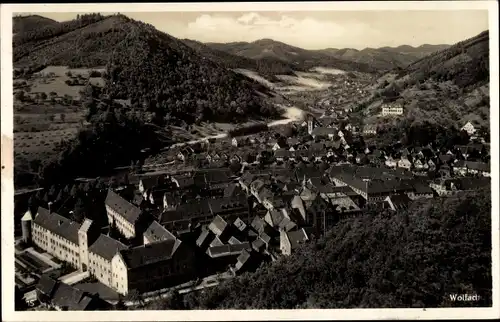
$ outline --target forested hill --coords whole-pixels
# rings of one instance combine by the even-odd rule
[[[461,87],[466,87],[472,85],[481,85],[489,82],[489,31],[485,31],[476,36],[458,43],[448,48],[434,53],[410,64],[399,76],[407,76],[421,80],[428,78],[444,81],[450,80]]]
[[[30,15],[28,16],[15,16],[13,19],[13,34],[29,32],[34,30],[41,29],[49,27],[53,27],[59,24],[58,22],[48,18],[37,15]]]
[[[385,129],[394,130],[394,137],[401,137],[401,132],[415,124],[430,123],[445,128],[455,127],[459,129],[468,122],[476,123],[476,127],[483,133],[489,133],[490,123],[489,44],[489,32],[485,31],[476,36],[458,43],[450,47],[427,56],[414,62],[405,68],[391,71],[380,78],[377,85],[378,89],[371,102],[366,103],[365,115],[372,115],[372,118],[364,118],[365,122],[376,122],[378,126]],[[393,118],[381,118],[374,116],[380,112],[380,106],[382,102],[387,103],[395,102],[403,105],[405,111],[403,117]]]
[[[309,50],[293,46],[270,39],[262,39],[252,42],[213,43],[207,43],[206,45],[214,49],[227,52],[231,54],[254,59],[275,59],[292,64],[297,68],[304,69],[308,69],[319,66],[335,68],[348,71],[373,72],[378,72],[377,68],[365,63],[341,59],[319,51]]]
[[[299,71],[298,67],[274,58],[269,57],[256,59],[249,58],[232,54],[212,48],[198,41],[187,39],[183,39],[182,41],[208,59],[221,63],[221,64],[233,69],[240,68],[252,70],[257,72],[262,76],[267,78],[272,81],[275,75],[293,75],[295,71]]]
[[[246,77],[228,70],[225,66],[202,57],[194,50],[179,40],[157,30],[153,26],[130,19],[122,15],[104,17],[98,14],[82,16],[72,21],[61,23],[56,27],[25,33],[14,39],[14,66],[19,67],[31,66],[36,69],[48,65],[66,65],[72,67],[84,67],[107,66],[108,72],[107,92],[112,99],[130,99],[133,108],[142,109],[152,112],[164,119],[175,118],[182,119],[189,123],[199,120],[236,121],[243,121],[251,117],[271,117],[277,114],[270,102],[267,88]]]
[[[456,195],[452,197],[416,201],[409,209],[396,212],[375,212],[339,222],[325,238],[303,245],[293,254],[260,268],[254,273],[247,273],[201,293],[192,293],[183,298],[170,299],[154,304],[154,309],[274,309],[377,308],[487,307],[492,305],[491,238],[491,189],[473,193]],[[479,294],[481,299],[476,302],[452,302],[449,294]]]

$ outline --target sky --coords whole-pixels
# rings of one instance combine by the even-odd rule
[[[404,45],[419,46],[423,44],[452,44],[474,36],[488,29],[488,10],[449,10],[421,11],[407,10],[405,11],[292,11],[238,12],[139,12],[123,13],[131,18],[151,24],[158,29],[180,39],[187,38],[204,42],[218,42],[253,41],[265,38],[269,38],[306,49],[341,48],[353,48],[357,49]],[[43,12],[38,14],[59,21],[74,19],[77,13]]]

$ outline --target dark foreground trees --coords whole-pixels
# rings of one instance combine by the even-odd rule
[[[416,202],[406,211],[395,213],[374,213],[339,223],[325,238],[303,246],[298,252],[260,269],[255,274],[246,274],[201,293],[191,293],[184,298],[184,303],[188,308],[211,309],[280,309],[303,308],[331,308],[428,307],[477,306],[491,306],[491,197],[489,189],[480,192]],[[480,300],[475,302],[453,302],[450,298],[451,294],[480,294]]]

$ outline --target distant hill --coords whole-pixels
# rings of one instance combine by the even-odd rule
[[[404,68],[413,62],[434,52],[448,48],[450,45],[424,45],[416,47],[404,45],[396,47],[368,48],[361,50],[350,48],[340,49],[330,48],[316,51],[337,58],[356,62],[369,64],[380,70],[390,70],[397,67]]]
[[[209,47],[235,55],[241,56],[253,59],[277,59],[292,64],[298,68],[307,69],[319,66],[336,68],[348,71],[374,72],[378,69],[365,63],[342,59],[320,51],[307,50],[270,39],[262,39],[252,42],[212,43],[205,44]]]
[[[257,72],[270,80],[274,80],[274,75],[293,75],[297,67],[291,64],[275,58],[267,57],[257,59],[253,59],[233,54],[210,47],[198,41],[187,39],[182,39],[183,42],[195,50],[201,55],[215,62],[217,62],[229,68],[235,69],[240,68],[252,70]]]
[[[134,108],[154,113],[161,118],[182,120],[189,123],[199,120],[234,121],[244,121],[250,117],[270,117],[277,114],[269,101],[268,89],[252,80],[229,70],[219,63],[202,57],[194,50],[176,38],[156,30],[153,26],[133,20],[121,15],[105,17],[97,14],[83,16],[71,21],[62,23],[54,28],[20,34],[14,41],[14,63],[15,67],[62,65],[73,67],[84,67],[107,66],[106,92],[112,99],[130,99]]]
[[[59,24],[57,21],[44,17],[37,15],[31,15],[27,16],[15,16],[13,19],[13,32],[14,34],[32,31],[35,30],[58,25]]]

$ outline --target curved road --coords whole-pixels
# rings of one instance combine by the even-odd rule
[[[286,107],[282,105],[278,106],[286,110],[284,114],[285,119],[273,121],[267,124],[268,127],[272,127],[289,124],[289,123],[303,121],[304,111],[296,107]],[[177,143],[170,146],[170,149],[182,146],[205,142],[211,139],[220,139],[228,137],[228,133],[219,133],[219,134],[198,139],[185,142]]]

